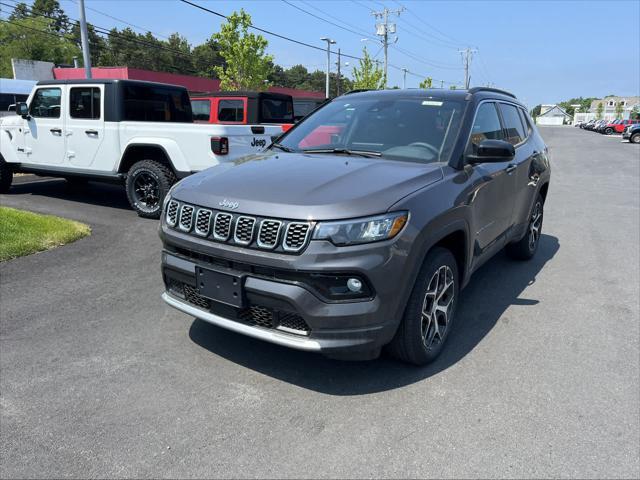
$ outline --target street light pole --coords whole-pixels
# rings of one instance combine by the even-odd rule
[[[326,77],[325,94],[326,98],[329,98],[330,94],[330,52],[331,54],[330,47],[331,45],[336,43],[335,41],[324,36],[321,40],[327,42],[327,58]]]
[[[88,32],[85,13],[84,0],[79,0],[80,20],[81,40],[84,65],[87,79],[92,79],[91,68],[91,62],[89,52],[89,47]]]
[[[403,79],[402,88],[405,89],[406,87],[406,75],[408,71],[408,69],[406,68],[402,68],[403,75]]]

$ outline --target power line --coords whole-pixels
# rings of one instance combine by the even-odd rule
[[[464,42],[461,42],[450,35],[443,32],[423,19],[418,16],[415,12],[402,4],[397,0],[392,0],[398,5],[405,8],[409,12],[418,20],[426,26],[430,28],[436,32],[440,34],[446,42],[456,46],[464,45]],[[425,34],[430,35],[426,31]]]
[[[344,27],[324,18],[321,17],[298,6],[292,3],[287,0],[281,0],[286,4],[315,18],[325,22],[336,27],[354,34],[360,37],[364,35],[368,38],[373,39],[366,34],[361,33],[346,27]]]

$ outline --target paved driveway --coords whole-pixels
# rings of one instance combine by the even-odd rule
[[[160,301],[159,242],[154,221],[138,219],[127,207],[123,189],[94,183],[86,193],[69,192],[63,181],[22,178],[9,195],[0,196],[1,204],[64,216],[92,224],[93,235],[66,247],[0,264],[0,473],[2,477],[256,477],[380,477],[543,477],[640,477],[639,201],[640,147],[573,128],[546,127],[541,130],[551,148],[554,169],[540,250],[534,261],[520,264],[500,255],[477,273],[463,295],[457,323],[442,358],[427,368],[416,368],[385,359],[364,363],[343,363],[267,344],[231,333],[171,310]]]

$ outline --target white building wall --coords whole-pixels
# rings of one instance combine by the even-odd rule
[[[563,121],[564,117],[560,116],[538,116],[536,119],[536,123],[539,125],[563,125]]]
[[[54,63],[50,62],[16,59],[12,58],[11,60],[12,64],[14,79],[29,80],[33,80],[37,81],[42,80],[53,80],[54,78],[53,73]]]

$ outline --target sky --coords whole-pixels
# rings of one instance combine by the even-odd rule
[[[400,15],[393,14],[389,17],[396,26],[398,40],[389,49],[389,67],[389,85],[403,86],[402,68],[408,69],[406,88],[415,88],[424,77],[432,76],[435,85],[462,85],[465,79],[460,50],[469,47],[478,51],[472,55],[470,73],[472,86],[489,84],[512,91],[526,104],[553,103],[579,96],[640,95],[640,0],[616,1],[540,1],[506,0],[498,1],[353,0],[190,0],[225,15],[241,8],[251,14],[254,25],[321,48],[327,45],[319,39],[329,36],[344,53],[360,57],[364,47],[379,60],[383,59],[380,45],[376,40],[374,11],[404,9]],[[126,27],[122,20],[160,36],[178,32],[194,45],[203,42],[219,29],[222,19],[176,0],[85,0],[87,20],[101,27]],[[301,63],[311,70],[326,68],[326,53],[265,34],[269,43],[268,52],[275,57],[275,62],[286,68]],[[77,0],[59,0],[70,18],[78,18]],[[349,76],[357,60],[342,58],[342,71]],[[332,55],[332,71],[337,59]]]

